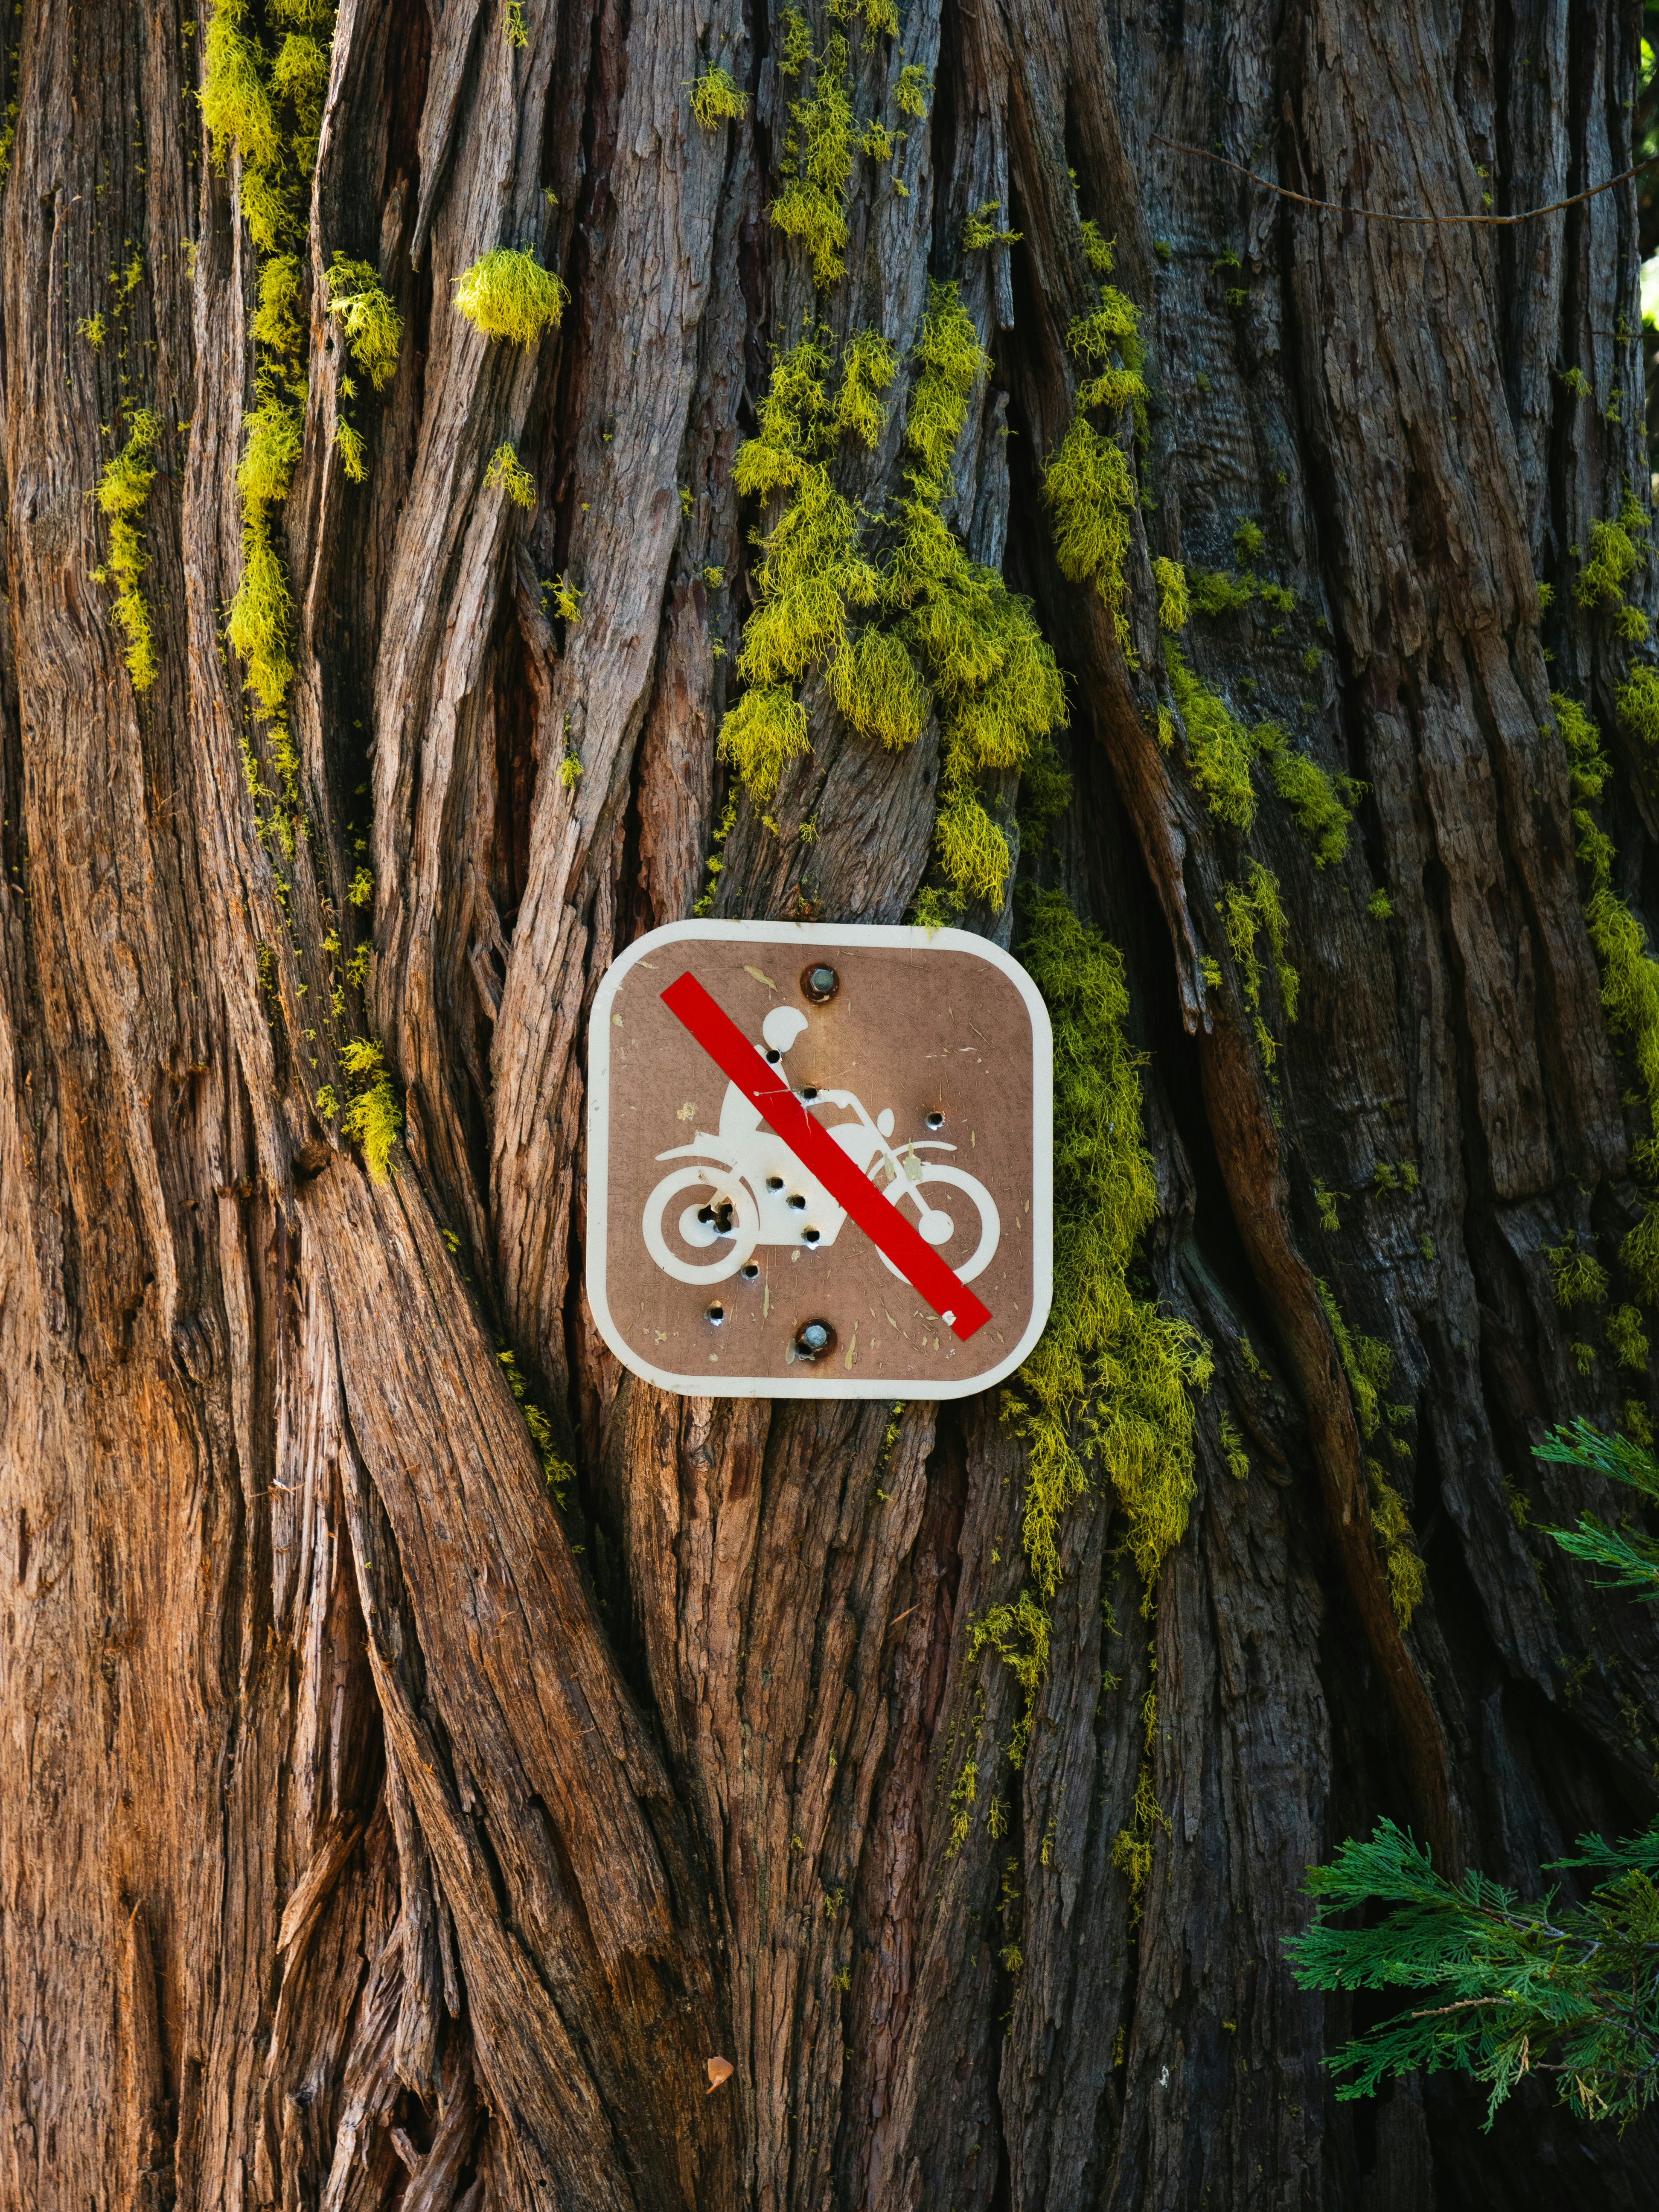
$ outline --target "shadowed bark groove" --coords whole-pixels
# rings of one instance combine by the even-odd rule
[[[251,173],[214,165],[197,94],[212,13],[32,7],[1,26],[6,96],[17,103],[0,188],[0,2199],[8,2206],[274,2207],[286,2212],[1084,2212],[1084,2207],[1549,2208],[1589,2191],[1613,2211],[1646,2202],[1651,2130],[1579,2129],[1531,2082],[1480,2135],[1481,2100],[1449,2076],[1398,2085],[1374,2106],[1337,2105],[1320,2060],[1353,2010],[1298,1991],[1282,1940],[1302,1923],[1304,1868],[1385,1811],[1520,1887],[1584,1829],[1649,1817],[1659,1757],[1659,1642],[1650,1619],[1600,1593],[1538,1534],[1607,1500],[1528,1447],[1557,1419],[1651,1414],[1647,1372],[1619,1366],[1603,1314],[1559,1304],[1549,1248],[1592,1247],[1632,1297],[1615,1259],[1643,1213],[1627,1041],[1609,1036],[1552,702],[1595,716],[1615,768],[1602,817],[1638,920],[1658,825],[1650,763],[1618,721],[1632,649],[1574,590],[1592,528],[1647,502],[1636,382],[1638,200],[1630,186],[1516,231],[1431,234],[1310,213],[1158,141],[1213,147],[1261,173],[1344,204],[1475,211],[1537,206],[1629,166],[1639,16],[1623,4],[913,1],[894,29],[805,8],[814,50],[846,35],[860,129],[876,115],[909,135],[890,158],[859,150],[843,276],[823,288],[770,216],[811,81],[789,76],[782,12],[634,1],[342,0],[330,28],[273,0],[236,19],[268,53],[308,21],[327,60],[314,167],[295,186],[300,452],[270,514],[291,600],[293,793],[225,632],[246,557],[236,469],[256,385]],[[988,782],[1018,863],[964,924],[1017,948],[1033,890],[1057,888],[1123,952],[1159,1209],[1135,1293],[1209,1340],[1188,1527],[1144,1591],[1103,1469],[1059,1529],[1060,1574],[1026,1747],[1024,1691],[974,1633],[1026,1587],[1024,1449],[994,1397],[902,1407],[670,1398],[605,1351],[581,1296],[588,1010],[615,955],[702,901],[716,915],[900,921],[932,868],[945,747],[939,715],[892,752],[804,684],[811,746],[763,813],[715,751],[757,592],[757,534],[777,518],[738,500],[732,471],[777,358],[806,332],[879,331],[900,367],[877,440],[834,460],[872,539],[905,494],[910,354],[933,283],[953,283],[988,356],[941,512],[975,560],[1002,569],[1057,653],[1068,681],[1070,799],[1051,825]],[[1146,420],[1121,426],[1139,502],[1128,516],[1127,645],[1102,598],[1058,568],[1047,460],[1073,421],[1071,329],[1095,305],[1085,218],[1139,314]],[[1174,708],[1155,562],[1249,578],[1179,640],[1195,678],[1334,775],[1354,779],[1346,854],[1322,868],[1259,762],[1249,837],[1216,819]],[[156,416],[140,586],[155,680],[135,691],[113,616],[109,520],[91,495],[143,409]],[[490,340],[453,309],[458,280],[496,247],[527,249],[570,298],[530,347]],[[1268,1065],[1228,900],[1252,860],[1272,870],[1299,978],[1293,1023],[1264,964]],[[325,273],[337,253],[376,269],[403,325],[396,372],[375,393],[353,362]],[[404,1115],[382,1184],[340,1134],[345,1046],[375,1039]],[[1379,1479],[1400,1493],[1426,1588],[1402,1626],[1374,1516]],[[1391,1360],[1380,1422],[1358,1415],[1347,1363],[1358,1340]],[[703,128],[690,111],[711,63],[747,96],[742,118]],[[509,442],[535,483],[524,511],[483,482]],[[963,249],[991,203],[1016,241]],[[362,482],[335,437],[343,412],[364,440]],[[925,118],[895,106],[901,71],[920,73]]]

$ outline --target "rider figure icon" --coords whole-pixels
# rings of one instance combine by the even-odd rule
[[[659,1183],[646,1203],[641,1227],[647,1249],[662,1270],[682,1282],[712,1283],[734,1273],[758,1245],[811,1250],[833,1245],[847,1216],[735,1083],[727,1083],[716,1134],[699,1131],[696,1142],[657,1155],[665,1161],[701,1155],[716,1164],[675,1169]],[[917,1210],[916,1227],[929,1244],[951,1248],[944,1255],[964,1283],[988,1266],[1000,1240],[1000,1217],[988,1189],[959,1167],[916,1157],[921,1152],[952,1152],[956,1146],[943,1139],[916,1139],[900,1154],[891,1144],[896,1116],[889,1107],[872,1118],[854,1092],[803,1085],[796,1094],[809,1111],[820,1105],[847,1109],[855,1118],[828,1125],[828,1133],[896,1206],[908,1200]],[[770,1008],[762,1024],[762,1056],[782,1076],[782,1060],[808,1027],[806,1017],[795,1007]],[[952,1186],[971,1203],[957,1202],[955,1217],[923,1194],[927,1184]],[[672,1201],[683,1192],[690,1199],[676,1215]],[[882,1255],[883,1264],[894,1274],[901,1272]],[[979,1234],[971,1238],[975,1211]]]

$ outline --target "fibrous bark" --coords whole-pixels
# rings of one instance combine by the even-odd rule
[[[1613,703],[1632,649],[1574,593],[1583,549],[1632,485],[1645,494],[1629,185],[1522,227],[1423,228],[1316,212],[1245,184],[1204,149],[1347,208],[1511,213],[1563,198],[1629,167],[1639,15],[1630,7],[874,6],[850,25],[857,114],[891,118],[900,71],[932,88],[897,163],[859,157],[843,275],[771,222],[797,88],[780,15],[523,0],[342,0],[300,222],[303,436],[274,535],[295,601],[290,836],[254,794],[270,728],[224,636],[244,571],[235,467],[255,396],[258,259],[239,156],[221,172],[198,106],[204,23],[150,10],[24,6],[3,30],[16,106],[0,225],[6,556],[0,794],[0,2198],[20,2206],[1611,2206],[1642,2200],[1641,2130],[1606,2139],[1518,2095],[1490,2137],[1453,2080],[1400,2085],[1374,2108],[1332,2101],[1320,2062],[1345,2008],[1297,1990],[1281,1954],[1304,1868],[1386,1810],[1439,1852],[1528,1887],[1586,1826],[1621,1832],[1651,1814],[1659,1644],[1534,1525],[1611,1504],[1528,1455],[1544,1424],[1583,1412],[1613,1426],[1650,1395],[1565,1306],[1547,1248],[1614,1254],[1644,1203],[1631,1161],[1641,1130],[1587,933],[1553,690],[1602,726],[1620,896],[1639,915],[1652,773]],[[1024,1694],[973,1626],[1026,1584],[1023,1446],[994,1395],[961,1407],[672,1399],[620,1372],[580,1294],[586,1011],[614,953],[647,927],[715,913],[894,921],[930,866],[939,741],[890,754],[807,689],[812,747],[769,810],[735,795],[715,751],[765,518],[731,479],[777,352],[877,328],[901,356],[888,427],[842,488],[872,508],[901,490],[908,349],[934,282],[954,283],[993,359],[975,392],[944,512],[974,557],[1029,594],[1070,684],[1073,799],[971,926],[1018,945],[1020,893],[1058,886],[1125,953],[1159,1209],[1145,1291],[1209,1339],[1218,1370],[1199,1407],[1197,1491],[1149,1594],[1104,1474],[1064,1522],[1045,1669],[1023,1767],[1009,1762]],[[1276,875],[1301,1005],[1270,1074],[1224,912],[1243,848],[1158,735],[1164,681],[1154,558],[1229,571],[1241,521],[1293,603],[1194,618],[1194,672],[1360,782],[1346,855],[1325,870],[1259,772],[1251,851]],[[1067,327],[1095,296],[1081,227],[1115,240],[1115,283],[1136,303],[1150,395],[1126,565],[1128,639],[1057,563],[1041,488],[1077,406]],[[1325,1285],[1346,1328],[1389,1349],[1401,1492],[1427,1589],[1403,1632],[1371,1515],[1374,1479]],[[90,495],[141,409],[159,422],[143,548],[156,678],[135,691],[112,614],[107,523]],[[484,252],[528,246],[570,295],[558,331],[529,349],[487,341],[451,304]],[[366,1176],[319,1086],[347,1088],[341,1048],[378,1040],[405,1116],[390,1182]],[[404,320],[382,393],[353,374],[325,273],[337,252],[372,266]],[[746,112],[704,128],[689,88],[721,61]],[[524,1420],[524,1392],[573,1469],[561,1504]],[[509,442],[536,487],[529,513],[484,487]],[[1149,1760],[1148,1874],[1120,1847]],[[988,203],[1018,240],[965,252],[963,225]],[[349,481],[333,427],[344,406],[368,468]]]

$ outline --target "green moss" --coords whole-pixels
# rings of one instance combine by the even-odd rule
[[[290,100],[295,110],[297,126],[295,140],[295,155],[301,172],[308,172],[314,162],[323,104],[330,72],[330,52],[322,42],[302,32],[289,32],[276,53],[271,69],[271,87],[279,100]]]
[[[106,319],[100,312],[77,319],[76,326],[76,334],[85,338],[94,351],[100,349],[106,334]]]
[[[350,1040],[342,1047],[341,1060],[347,1074],[353,1079],[354,1092],[340,1121],[341,1133],[360,1147],[371,1177],[376,1183],[388,1181],[391,1153],[403,1127],[403,1115],[383,1061],[382,1047],[367,1040]]]
[[[690,89],[690,106],[696,120],[706,130],[714,131],[727,119],[741,120],[747,110],[748,97],[725,68],[711,65],[702,70]]]
[[[953,288],[935,286],[917,336],[904,452],[914,495],[900,506],[890,555],[878,566],[863,550],[863,516],[833,483],[830,459],[842,436],[875,446],[886,416],[882,397],[897,370],[891,348],[871,331],[849,338],[837,367],[817,340],[804,340],[780,360],[758,413],[757,434],[738,451],[732,478],[744,496],[787,495],[754,577],[757,598],[736,665],[748,688],[721,727],[720,748],[759,805],[770,800],[784,768],[807,749],[806,718],[792,687],[821,666],[833,704],[856,731],[890,748],[913,742],[934,708],[940,716],[944,757],[937,843],[949,902],[1000,896],[1010,860],[1006,836],[988,815],[975,787],[982,771],[1024,767],[1035,745],[1066,720],[1063,684],[1026,603],[1008,592],[997,574],[972,563],[939,514],[955,447],[985,356]]]
[[[507,44],[521,51],[528,46],[528,32],[524,15],[523,0],[503,0],[502,20],[502,34]]]
[[[531,347],[550,329],[558,328],[569,292],[558,275],[543,267],[530,252],[499,247],[485,254],[458,279],[453,305],[486,337]]]
[[[1379,921],[1388,921],[1393,917],[1394,910],[1389,895],[1386,889],[1379,888],[1372,892],[1367,904],[1366,912],[1370,918]]]
[[[1337,794],[1332,778],[1309,757],[1298,752],[1275,724],[1263,722],[1251,734],[1251,741],[1264,756],[1275,790],[1286,804],[1320,869],[1340,861],[1346,855],[1352,815]]]
[[[112,611],[125,641],[124,656],[135,692],[146,691],[155,680],[157,667],[149,612],[139,586],[145,562],[137,520],[147,503],[155,472],[152,455],[160,425],[149,411],[139,410],[130,419],[129,435],[122,450],[106,465],[96,486],[97,504],[110,520],[109,548],[103,568],[95,573],[98,581],[112,578],[118,588]]]
[[[514,503],[526,509],[534,507],[536,498],[534,480],[520,461],[514,446],[510,441],[502,441],[492,456],[483,479],[484,489],[499,489]]]
[[[1241,567],[1252,567],[1265,546],[1265,534],[1257,525],[1248,520],[1242,520],[1237,526],[1234,534],[1236,556]]]
[[[1336,1201],[1338,1198],[1346,1194],[1331,1189],[1316,1178],[1313,1187],[1316,1205],[1322,1229],[1328,1234],[1337,1234],[1340,1228],[1340,1221]]]
[[[1188,759],[1194,781],[1212,817],[1241,833],[1248,830],[1255,819],[1255,799],[1249,771],[1259,748],[1255,737],[1232,715],[1220,697],[1193,673],[1173,641],[1165,640],[1164,658],[1173,693],[1185,726]]]
[[[1192,1387],[1206,1383],[1212,1368],[1206,1346],[1188,1323],[1164,1316],[1130,1291],[1129,1273],[1137,1247],[1156,1212],[1156,1185],[1142,1131],[1138,1062],[1121,1034],[1128,1002],[1121,954],[1097,932],[1079,921],[1058,893],[1036,901],[1023,957],[1050,1008],[1054,1042],[1054,1295],[1048,1329],[1005,1399],[1006,1414],[1030,1447],[1022,1535],[1038,1594],[1046,1602],[1059,1583],[1058,1527],[1066,1510],[1090,1486],[1084,1453],[1097,1453],[1127,1516],[1128,1547],[1148,1584],[1184,1531],[1193,1489]]]
[[[1328,1285],[1316,1278],[1316,1288],[1332,1329],[1343,1369],[1349,1382],[1362,1438],[1368,1442],[1376,1434],[1380,1416],[1380,1393],[1388,1387],[1392,1376],[1393,1356],[1387,1345],[1349,1330]]]
[[[1574,799],[1599,799],[1612,769],[1600,750],[1599,733],[1590,718],[1579,705],[1564,694],[1552,693],[1551,702],[1568,757],[1570,790]],[[1656,734],[1659,734],[1659,684],[1656,684]]]
[[[1601,607],[1613,611],[1621,635],[1635,642],[1646,639],[1648,632],[1647,617],[1638,609],[1626,604],[1623,587],[1629,576],[1646,556],[1645,549],[1636,546],[1623,515],[1618,522],[1596,522],[1591,528],[1589,556],[1583,568],[1575,593],[1580,608]]]
[[[1255,593],[1255,585],[1249,577],[1237,577],[1223,571],[1212,571],[1188,575],[1192,607],[1204,615],[1216,617],[1238,611],[1249,604]]]
[[[825,288],[843,275],[848,233],[846,209],[854,165],[854,127],[848,84],[848,51],[846,39],[838,33],[829,39],[818,64],[814,94],[790,105],[794,130],[782,167],[787,182],[770,209],[773,225],[809,248],[816,283]]]
[[[337,418],[334,433],[334,443],[340,452],[345,473],[351,481],[361,483],[366,479],[367,471],[366,449],[363,439],[345,417]]]

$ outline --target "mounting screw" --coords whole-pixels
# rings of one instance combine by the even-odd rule
[[[803,969],[799,980],[799,987],[803,994],[810,1002],[818,1005],[828,1004],[839,992],[841,980],[836,968],[826,963],[814,963]]]
[[[796,1332],[793,1340],[796,1359],[812,1363],[827,1358],[834,1353],[837,1342],[836,1332],[831,1324],[822,1319],[811,1319],[802,1323]]]

